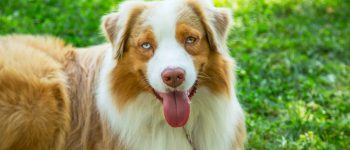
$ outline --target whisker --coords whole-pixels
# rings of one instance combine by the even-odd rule
[[[198,75],[199,78],[210,79],[211,79],[211,77],[203,72],[199,72]]]

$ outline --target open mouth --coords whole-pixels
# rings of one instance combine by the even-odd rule
[[[153,90],[154,95],[160,100],[163,105],[163,112],[166,120],[170,126],[175,127],[183,127],[187,122],[189,118],[190,113],[190,109],[191,97],[195,94],[197,87],[197,82],[195,82],[195,84],[187,91],[180,91],[176,90],[176,89],[165,93],[156,91],[156,90],[152,88]]]

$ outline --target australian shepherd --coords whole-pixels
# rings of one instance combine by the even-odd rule
[[[88,149],[102,150],[106,149],[157,150],[239,150],[244,149],[245,128],[243,111],[236,97],[235,88],[235,64],[228,51],[226,40],[232,17],[229,9],[215,8],[211,2],[200,0],[166,0],[153,2],[128,1],[121,4],[118,12],[113,12],[103,17],[101,26],[109,43],[85,48],[75,48],[56,38],[44,36],[12,35],[0,37],[0,150],[11,150]]]

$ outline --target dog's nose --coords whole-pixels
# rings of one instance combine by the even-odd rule
[[[181,68],[177,68],[171,69],[173,68],[168,68],[164,70],[161,75],[162,77],[163,82],[167,85],[171,87],[175,88],[182,84],[185,80],[185,70]]]

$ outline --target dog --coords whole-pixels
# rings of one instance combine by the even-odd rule
[[[232,15],[229,9],[217,8],[209,1],[191,0],[165,0],[156,2],[126,1],[120,5],[118,12],[113,12],[103,17],[101,26],[108,43],[84,48],[75,48],[54,37],[43,36],[13,35],[0,37],[0,121],[0,149],[103,149],[188,150],[225,150],[230,149],[239,150],[244,149],[245,129],[244,113],[237,99],[234,86],[235,82],[235,63],[229,54],[226,42]]]

